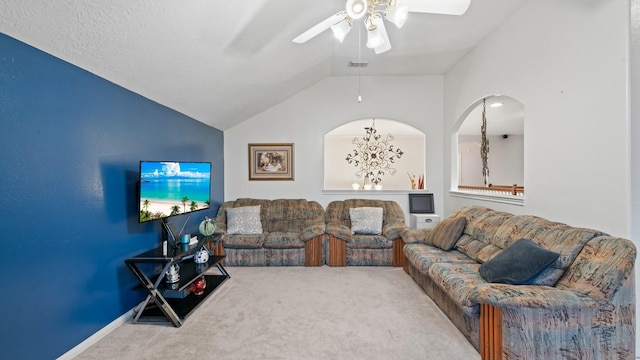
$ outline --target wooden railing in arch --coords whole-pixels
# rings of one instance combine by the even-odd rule
[[[524,196],[524,186],[518,186],[517,184],[511,185],[495,185],[489,184],[489,186],[478,186],[458,185],[458,189],[464,191],[471,191],[485,193],[499,194],[503,195]]]

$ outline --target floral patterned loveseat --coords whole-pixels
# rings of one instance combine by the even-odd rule
[[[393,201],[368,199],[348,199],[328,203],[325,214],[329,253],[327,264],[331,266],[349,266],[353,265],[374,266],[402,266],[402,248],[399,234],[406,228],[404,213],[399,204]],[[353,231],[353,223],[350,210],[359,208],[375,208],[382,209],[381,221],[379,234],[360,234]]]
[[[469,206],[454,212],[447,220],[465,223],[461,234],[448,233],[432,229],[408,229],[403,232],[405,269],[486,359],[633,359],[635,351],[635,316],[634,267],[636,248],[629,240],[613,237],[596,230],[574,227],[528,215],[514,215],[478,206]],[[501,271],[511,266],[520,267],[536,258],[535,252],[523,252],[524,258],[503,256],[521,239],[530,239],[539,251],[557,254],[523,284],[488,282],[483,275],[492,275],[487,269]],[[446,251],[434,245],[447,236],[454,238],[451,249]],[[500,268],[490,268],[499,260],[506,260],[516,263],[502,263]],[[506,272],[507,280],[513,274]]]
[[[223,235],[219,246],[213,252],[226,255],[224,263],[229,266],[322,266],[324,262],[323,257],[323,241],[325,232],[324,213],[324,208],[317,202],[304,199],[281,199],[271,200],[247,198],[241,198],[234,201],[227,201],[222,204],[217,214],[216,221],[218,225],[215,233]],[[230,223],[230,218],[235,223]]]

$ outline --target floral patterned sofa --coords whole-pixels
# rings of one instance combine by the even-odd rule
[[[403,233],[405,269],[486,359],[633,359],[635,355],[635,320],[634,265],[637,250],[629,240],[613,237],[596,230],[578,228],[528,215],[514,215],[478,206],[470,206],[458,210],[434,229],[407,229]],[[507,280],[523,269],[529,272],[527,280],[499,282],[489,282],[483,277],[493,271],[504,272]],[[532,240],[536,249],[518,254],[507,250],[523,242],[522,238]],[[527,267],[536,261],[538,251],[556,254],[545,264],[537,264],[535,269]],[[442,246],[445,238],[454,239],[446,246]],[[452,225],[455,221],[457,225],[464,223],[460,229]]]
[[[241,198],[234,201],[226,201],[220,206],[216,219],[218,226],[215,233],[222,235],[220,244],[213,253],[226,255],[224,263],[229,266],[322,266],[324,262],[323,257],[323,241],[325,232],[324,213],[324,208],[317,202],[304,199],[280,199],[272,200],[245,198]]]
[[[399,204],[393,201],[362,199],[349,199],[338,201],[334,201],[328,204],[325,214],[329,254],[327,264],[331,266],[363,265],[368,266],[384,265],[389,266],[402,266],[402,248],[400,238],[400,232],[406,228],[404,213]],[[355,228],[352,211],[366,208],[383,209],[378,213],[379,217],[378,232],[366,231],[359,233]],[[363,212],[364,219],[370,216],[367,212]]]

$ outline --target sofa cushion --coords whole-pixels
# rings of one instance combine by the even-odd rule
[[[346,241],[350,241],[352,237],[351,230],[351,229],[343,225],[338,224],[334,223],[329,223],[325,225],[326,231],[327,234],[338,238]]]
[[[305,244],[300,237],[300,233],[296,232],[270,232],[272,233],[265,234],[263,246],[266,248],[279,249],[283,249],[304,248]]]
[[[382,234],[383,208],[381,207],[358,207],[358,208],[349,208],[352,234],[378,235]]]
[[[466,217],[458,217],[454,218],[448,218],[438,224],[425,238],[425,244],[435,246],[443,250],[448,251],[453,248],[460,237],[464,229],[467,222]]]
[[[472,219],[467,219],[467,223],[463,232],[482,242],[490,245],[497,231],[502,225],[502,224],[515,215],[509,213],[486,209],[488,210],[484,213]]]
[[[637,250],[632,242],[626,239],[607,236],[600,236],[588,242],[558,282],[555,288],[576,291],[602,302],[609,301],[615,296],[616,292],[633,273]]]
[[[489,260],[502,250],[494,245],[485,243],[477,240],[467,234],[463,234],[457,242],[455,246],[455,249],[466,255],[474,260],[479,263],[483,263]]]
[[[403,251],[408,261],[418,270],[425,275],[430,266],[434,263],[439,262],[475,263],[477,263],[465,255],[456,250],[450,251],[444,251],[435,247],[420,243],[413,244],[409,244],[405,245]]]
[[[477,206],[473,206],[461,210],[455,213],[456,217],[463,216],[467,217],[467,223],[464,230],[463,235],[456,244],[455,248],[470,257],[480,262],[484,262],[491,259],[486,257],[487,253],[493,254],[503,248],[496,249],[494,244],[492,244],[492,239],[497,231],[505,221],[514,215]],[[450,217],[454,217],[453,213]]]
[[[341,201],[335,201],[338,205],[334,210],[341,210],[339,216],[335,216],[336,219],[343,225],[350,227],[350,209],[354,208],[365,207],[377,207],[384,208],[384,203],[382,200],[364,199],[348,199]],[[331,213],[333,206],[328,206],[326,211]],[[330,219],[334,217],[330,214],[329,215]]]
[[[346,242],[346,248],[371,249],[383,249],[392,248],[393,242],[384,236],[380,235],[352,235],[351,241]]]
[[[268,199],[246,198],[239,198],[233,201],[233,207],[255,206],[260,205],[260,218],[263,225],[263,231],[269,231],[268,227],[266,226],[269,222],[270,216],[270,209],[272,201]]]
[[[439,263],[434,263],[429,268],[427,272],[429,277],[455,302],[459,305],[468,307],[476,305],[477,292],[476,288],[480,285],[488,283],[480,275],[478,271],[479,264],[475,263],[441,262]]]
[[[303,241],[307,241],[312,239],[318,236],[323,236],[326,232],[326,225],[323,223],[317,223],[319,224],[314,224],[303,229],[301,233],[300,234],[300,239]]]
[[[417,228],[405,227],[401,232],[401,236],[403,241],[407,244],[414,243],[423,243],[426,238],[434,229],[428,228]]]
[[[563,275],[565,270],[572,264],[578,254],[589,240],[604,234],[599,231],[590,229],[570,227],[567,224],[559,227],[551,229],[537,235],[533,240],[542,247],[560,254],[559,258],[541,273],[535,280],[535,285],[545,285],[554,286]]]
[[[309,226],[317,224],[324,224],[324,209],[320,204],[314,201],[308,201],[304,199],[276,199],[271,201],[267,221],[263,226],[263,231],[270,232],[300,232]]]
[[[530,239],[538,243],[538,239],[545,233],[555,228],[562,227],[566,227],[566,225],[558,222],[553,222],[536,216],[528,215],[515,215],[504,222],[496,232],[494,236],[491,240],[491,243],[502,249],[505,249],[518,240],[522,238]]]
[[[560,254],[555,252],[550,251],[541,247],[529,239],[522,238],[517,241],[490,260],[482,265],[479,269],[480,274],[489,282],[512,284],[529,284],[533,283],[534,278],[558,258]]]
[[[460,238],[456,244],[455,248],[464,254],[475,260],[477,262],[482,264],[488,261],[503,250],[503,249],[496,246],[492,244],[487,244],[476,240],[467,234],[463,234]],[[474,254],[472,256],[468,254]]]
[[[237,234],[239,235],[224,236],[223,240],[223,244],[224,248],[243,249],[259,249],[263,247],[264,239],[264,234],[247,235],[243,234]]]
[[[248,206],[229,208],[226,210],[227,216],[227,235],[240,234],[262,234],[262,226],[260,218],[260,205],[255,206]]]
[[[407,227],[405,223],[401,224],[392,224],[384,225],[382,229],[382,234],[390,240],[392,240],[399,239],[406,228]]]

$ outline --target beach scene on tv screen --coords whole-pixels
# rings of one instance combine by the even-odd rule
[[[210,204],[210,163],[168,162],[140,162],[140,222],[147,221],[191,212],[208,208]]]

